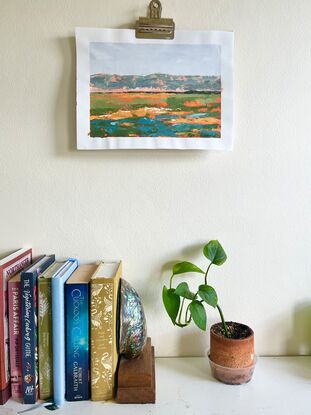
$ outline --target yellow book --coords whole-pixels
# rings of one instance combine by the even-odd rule
[[[119,283],[122,271],[122,264],[120,260],[119,262],[102,262],[97,268],[90,281],[90,306],[91,314],[90,318],[91,322],[90,334],[91,342],[90,350],[91,370],[91,399],[96,401],[113,399],[114,395],[115,377],[118,360],[116,334],[117,336],[117,304]]]

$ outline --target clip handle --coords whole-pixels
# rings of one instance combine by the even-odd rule
[[[149,14],[150,18],[155,19],[159,19],[161,18],[162,8],[161,2],[158,0],[152,0],[149,5]]]

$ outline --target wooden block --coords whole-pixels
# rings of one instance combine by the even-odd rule
[[[151,386],[152,367],[151,350],[151,340],[149,337],[145,346],[141,354],[135,359],[128,359],[121,357],[119,368],[118,381],[118,387],[120,388],[133,387],[142,387]]]
[[[123,357],[120,360],[118,373],[117,392],[116,399],[118,403],[155,403],[155,370],[154,347],[151,346],[151,339],[149,338],[140,356],[135,359],[128,360]]]

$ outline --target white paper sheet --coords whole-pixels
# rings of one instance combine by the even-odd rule
[[[135,30],[117,29],[76,28],[77,70],[77,149],[195,149],[232,150],[233,136],[233,32],[184,31],[176,31],[174,40],[135,39]]]

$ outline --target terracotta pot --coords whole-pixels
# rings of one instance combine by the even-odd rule
[[[221,381],[225,383],[235,384],[239,384],[247,382],[251,379],[256,361],[255,362],[254,345],[254,334],[252,329],[245,325],[233,322],[226,322],[227,325],[242,334],[240,339],[238,335],[231,338],[226,338],[222,333],[222,327],[221,323],[214,324],[210,330],[210,353],[209,357],[214,376]]]

